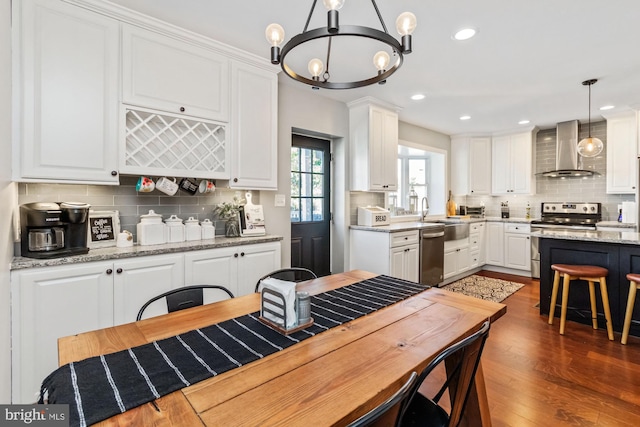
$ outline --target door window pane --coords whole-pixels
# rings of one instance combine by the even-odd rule
[[[325,176],[324,172],[326,159],[322,150],[318,149],[292,147],[291,152],[291,222],[321,221],[325,220],[323,207],[328,190],[324,188],[324,184]]]
[[[300,195],[300,174],[296,172],[291,172],[291,195],[295,197]]]

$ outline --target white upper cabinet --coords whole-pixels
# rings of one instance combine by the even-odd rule
[[[119,72],[119,26],[116,20],[59,1],[43,0],[13,1],[14,64],[15,116],[13,179],[17,181],[35,181],[118,184],[117,155]]]
[[[277,76],[275,72],[237,61],[233,61],[231,84],[233,101],[231,118],[232,130],[232,142],[231,147],[233,163],[232,172],[229,184],[231,188],[254,189],[277,189]]]
[[[606,157],[607,161],[606,174],[606,192],[614,194],[634,194],[636,190],[637,165],[638,147],[638,125],[637,112],[633,111],[629,111],[621,114],[606,116],[607,122]]]
[[[398,145],[398,116],[396,112],[376,104],[374,100],[368,98],[349,103],[351,176],[351,191],[396,191],[398,177],[397,173]]]
[[[486,195],[491,194],[491,138],[480,136],[453,136],[451,143],[452,158],[451,161],[451,190],[456,195]]]
[[[123,24],[122,31],[123,103],[150,108],[172,113],[228,122],[229,116],[229,62],[227,58],[210,50],[141,28]]]
[[[513,194],[535,194],[534,158],[533,147],[536,131],[525,132],[493,136],[492,141],[492,157],[491,166],[492,194],[496,195]]]

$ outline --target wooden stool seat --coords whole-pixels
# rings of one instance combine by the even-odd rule
[[[630,328],[637,289],[640,289],[640,274],[630,273],[625,276],[630,283],[629,293],[626,310],[622,336],[621,343],[623,344],[627,344],[628,337]]]
[[[560,277],[563,276],[563,286],[560,322],[560,334],[564,335],[569,292],[569,285],[572,280],[583,280],[588,282],[592,319],[592,323],[593,329],[598,329],[595,290],[595,282],[599,283],[600,287],[609,341],[614,339],[606,281],[606,277],[608,274],[608,269],[602,267],[589,265],[552,264],[551,268],[555,271],[548,324],[553,324],[555,309],[560,282]]]
[[[551,268],[556,271],[573,276],[587,277],[594,278],[606,277],[608,274],[608,269],[603,267],[588,265],[578,265],[558,264],[554,264]]]

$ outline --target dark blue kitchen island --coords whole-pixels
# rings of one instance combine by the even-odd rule
[[[629,283],[626,278],[627,272],[640,273],[640,234],[635,232],[583,231],[554,231],[550,229],[532,233],[532,237],[540,237],[540,260],[541,264],[540,281],[540,314],[548,316],[550,307],[553,278],[552,264],[585,264],[601,266],[608,269],[607,285],[614,331],[621,332],[623,324],[629,290]],[[574,280],[571,287],[566,319],[590,325],[591,321],[588,286],[584,281],[582,286]],[[635,336],[640,336],[640,302],[635,303],[630,333]],[[605,328],[605,320],[600,295],[596,292],[599,327]],[[555,311],[557,317],[560,313],[560,297]]]

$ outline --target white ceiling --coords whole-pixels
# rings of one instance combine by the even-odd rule
[[[324,96],[346,102],[366,96],[372,96],[399,106],[401,120],[448,134],[493,132],[516,129],[520,120],[527,119],[539,128],[551,128],[558,122],[574,119],[586,122],[588,115],[588,89],[580,83],[591,78],[600,79],[592,88],[592,121],[602,118],[598,108],[606,104],[616,105],[614,112],[640,105],[640,0],[419,0],[378,0],[377,4],[391,35],[396,36],[395,19],[401,12],[411,11],[417,16],[418,26],[413,36],[413,53],[406,56],[404,64],[384,85],[374,85],[359,89],[336,91],[324,90],[316,91],[281,74],[281,83],[293,84],[318,96]],[[117,3],[268,59],[270,47],[264,36],[266,25],[277,21],[285,28],[286,40],[302,31],[311,6],[312,0],[111,0]],[[340,14],[340,24],[375,26],[376,18],[369,0],[347,0]],[[479,33],[471,40],[456,43],[451,37],[456,30],[469,26],[477,28]],[[326,11],[319,0],[309,29],[325,25]],[[364,57],[360,62],[353,51],[348,66],[373,69],[371,56]],[[423,101],[413,101],[408,98],[419,91],[427,96]],[[331,66],[335,73],[340,65],[339,58],[333,57]],[[471,120],[459,121],[461,115],[471,115]]]

